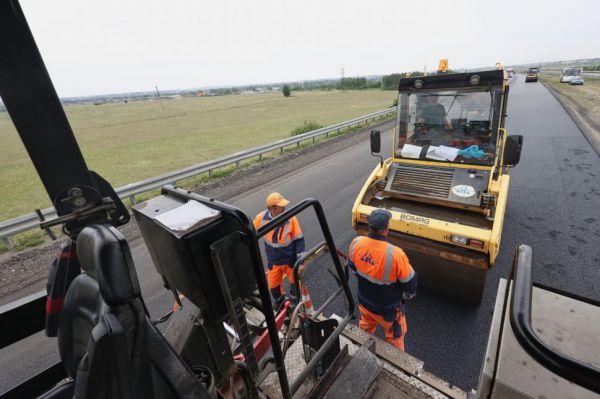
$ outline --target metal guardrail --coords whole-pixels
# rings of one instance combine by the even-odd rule
[[[318,137],[324,135],[328,136],[329,134],[354,125],[358,125],[395,112],[396,108],[389,108],[384,110],[365,115],[349,120],[291,137],[236,153],[158,176],[120,187],[115,190],[121,199],[128,198],[135,204],[135,195],[156,189],[168,184],[174,184],[179,181],[204,173],[212,174],[213,170],[234,164],[239,167],[241,161],[255,157],[262,159],[262,155],[279,149],[283,154],[283,149],[294,144],[299,146],[301,142]],[[39,227],[40,219],[36,211],[28,214],[0,222],[0,238],[9,249],[14,248],[9,238],[17,234],[34,229]],[[57,217],[56,210],[52,207],[44,209],[41,213],[45,219],[51,219]]]
[[[582,73],[583,77],[585,77],[595,79],[600,79],[600,72],[584,72]]]

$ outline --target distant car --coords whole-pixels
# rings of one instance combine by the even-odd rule
[[[572,85],[583,85],[584,83],[584,79],[581,77],[583,76],[574,76],[569,80],[569,84]]]

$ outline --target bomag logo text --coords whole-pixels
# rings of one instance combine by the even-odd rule
[[[423,217],[407,214],[401,214],[399,220],[411,222],[419,224],[428,225],[430,221],[430,219]]]

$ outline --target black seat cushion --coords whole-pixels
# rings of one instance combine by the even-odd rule
[[[83,272],[73,280],[66,294],[58,328],[58,345],[61,359],[69,375],[75,379],[80,361],[89,350],[88,346],[93,329],[98,325],[102,316],[111,310],[129,328],[126,335],[133,348],[135,342],[140,345],[136,330],[138,324],[145,325],[141,322],[145,317],[142,305],[132,306],[128,302],[140,296],[139,284],[128,245],[124,238],[114,227],[107,225],[93,225],[84,229],[79,235],[77,251]],[[128,323],[126,319],[139,320],[140,323]]]
[[[210,398],[187,364],[176,354],[149,319],[142,300],[138,281],[128,244],[118,230],[108,225],[93,225],[82,230],[77,241],[77,252],[83,272],[74,279],[66,294],[63,309],[60,315],[58,331],[58,342],[61,359],[69,375],[75,379],[74,398]]]
[[[76,277],[69,288],[66,295],[58,326],[58,347],[61,359],[69,376],[75,378],[79,363],[86,352],[89,339],[92,329],[97,325],[100,315],[105,312],[107,307],[101,299],[99,287],[97,281],[86,272]]]
[[[77,252],[82,269],[96,278],[99,284],[103,300],[110,306],[115,306],[123,304],[132,299],[140,296],[140,289],[133,261],[129,247],[125,239],[117,229],[108,225],[94,225],[84,228],[80,233],[77,240]]]
[[[104,398],[126,399],[133,398],[131,371],[131,365],[129,361],[129,356],[125,355],[128,351],[125,335],[125,330],[117,318],[111,313],[105,313],[93,330],[88,345],[88,351],[83,358],[79,366],[76,378],[75,393],[75,399],[83,398],[87,399]]]

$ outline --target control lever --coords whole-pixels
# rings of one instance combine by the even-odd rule
[[[150,321],[153,325],[157,325],[165,322],[169,320],[172,315],[177,312],[183,307],[182,300],[185,298],[183,294],[179,294],[178,296],[175,290],[170,290],[173,292],[175,300],[174,304],[172,305],[172,309],[164,315],[158,319]]]

